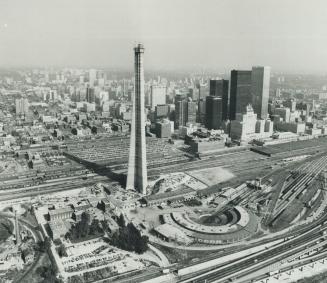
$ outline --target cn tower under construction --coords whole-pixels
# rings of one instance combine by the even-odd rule
[[[142,44],[138,44],[134,49],[134,60],[135,80],[134,87],[133,106],[132,119],[130,143],[130,147],[127,180],[126,189],[134,189],[143,194],[146,194],[147,180],[146,144],[145,131],[145,113],[144,82],[144,75],[143,62],[144,48]]]

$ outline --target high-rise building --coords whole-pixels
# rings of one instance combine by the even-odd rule
[[[213,129],[220,129],[222,125],[222,120],[223,122],[222,115],[223,111],[222,110],[222,98],[217,96],[211,96],[211,95],[206,97],[206,128],[210,130]]]
[[[155,106],[161,104],[165,104],[166,102],[166,93],[167,91],[166,86],[158,85],[152,85],[151,88],[150,98],[150,102],[151,110],[155,110]]]
[[[105,102],[109,101],[110,100],[109,96],[109,92],[107,91],[100,91],[99,96],[100,105],[101,105]]]
[[[198,122],[202,124],[205,124],[206,122],[206,101],[204,99],[200,99],[198,102]]]
[[[292,99],[289,99],[283,102],[283,104],[284,106],[290,108],[291,113],[292,112],[296,111],[296,100]]]
[[[130,148],[126,189],[135,189],[141,193],[146,195],[147,181],[146,144],[145,131],[145,113],[144,82],[143,56],[144,52],[144,48],[142,44],[138,44],[134,49],[134,65],[135,75],[134,90],[133,103],[132,120],[131,129]]]
[[[196,122],[196,113],[197,107],[196,102],[193,102],[189,97],[189,100],[187,102],[187,110],[186,123],[190,123],[195,124]]]
[[[169,120],[165,119],[161,121],[156,123],[156,136],[159,138],[170,138],[171,136],[171,125]]]
[[[265,66],[265,67],[260,66],[252,67],[251,86],[252,101],[253,111],[257,114],[259,119],[266,119],[268,116],[268,102],[269,98],[270,76],[270,67]]]
[[[185,123],[190,123],[195,124],[196,122],[196,111],[197,107],[196,102],[194,102],[190,99],[186,99],[185,96],[181,95],[176,95],[175,100],[175,127],[179,129],[179,126],[184,126],[187,124]]]
[[[274,115],[276,115],[280,116],[283,120],[285,122],[290,122],[290,115],[291,113],[290,108],[286,107],[281,107],[279,108],[275,108],[274,113]]]
[[[247,105],[252,103],[251,86],[251,82],[252,76],[251,78],[252,71],[244,70],[232,70],[231,73],[230,99],[229,116],[229,120],[236,120],[236,113],[242,114],[246,109]]]
[[[94,69],[90,69],[89,72],[89,80],[90,86],[94,86],[95,84],[95,82],[97,78],[97,71]]]
[[[27,98],[19,98],[21,99],[16,99],[15,102],[16,114],[19,115],[26,115],[28,114],[29,104],[29,103]]]
[[[89,103],[94,103],[95,101],[95,91],[93,87],[87,87],[86,90],[86,101]]]
[[[200,83],[198,87],[199,89],[199,100],[202,99],[204,99],[205,101],[205,99],[209,94],[209,89],[208,85],[204,84],[202,84]]]
[[[178,128],[180,127],[178,126],[183,126],[186,124],[187,110],[187,103],[184,96],[178,94],[178,95],[175,96],[175,127]]]
[[[222,99],[222,110],[221,108],[222,113],[221,116],[223,121],[228,119],[228,80],[220,79],[222,80],[210,80],[210,96],[214,96],[219,97]]]
[[[156,105],[155,108],[155,119],[167,118],[169,116],[170,112],[170,105],[166,104],[162,104],[160,105]]]

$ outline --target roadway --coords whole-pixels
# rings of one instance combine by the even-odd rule
[[[178,282],[186,283],[187,282],[197,283],[204,282],[208,283],[211,282],[224,282],[231,279],[234,280],[241,277],[264,268],[265,267],[293,257],[297,257],[300,253],[304,253],[308,250],[313,250],[327,244],[326,243],[325,235],[323,235],[323,231],[327,231],[327,225],[322,223],[326,221],[327,216],[324,216],[320,221],[321,226],[317,226],[304,233],[299,233],[293,238],[257,254],[237,260],[237,261],[220,266],[204,273],[189,275],[189,278],[179,278]],[[322,241],[319,243],[316,241]]]

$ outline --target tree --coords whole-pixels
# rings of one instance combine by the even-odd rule
[[[83,212],[81,216],[81,221],[79,222],[81,227],[80,228],[81,236],[83,237],[87,236],[89,232],[89,228],[90,216],[88,213],[84,212]]]
[[[41,266],[36,269],[36,273],[40,275],[43,279],[41,282],[44,283],[60,283],[64,282],[56,277],[56,272],[55,268],[51,265],[52,266]]]
[[[51,241],[49,237],[47,237],[43,240],[45,241],[41,241],[37,243],[37,250],[41,252],[45,252],[49,251],[49,250],[51,247]]]
[[[94,125],[91,129],[91,133],[93,134],[97,134],[97,127],[95,126]]]
[[[121,213],[119,217],[117,219],[117,223],[119,226],[120,227],[125,227],[126,225],[124,217],[122,213]]]
[[[67,252],[65,246],[62,244],[57,247],[57,252],[60,257],[65,257],[67,256]]]
[[[92,235],[99,233],[103,233],[103,231],[100,225],[100,223],[98,219],[93,219],[93,220],[89,228],[89,234],[93,234]]]
[[[119,230],[114,233],[111,238],[110,241],[111,244],[118,247],[119,248],[129,251],[134,251],[140,254],[144,252],[148,249],[148,237],[144,236],[141,236],[141,234],[139,230],[135,227],[133,223],[128,223],[128,225],[123,227],[120,227]]]
[[[102,228],[104,232],[109,232],[110,234],[111,231],[109,226],[106,220],[102,220],[101,222]]]
[[[71,131],[71,132],[73,135],[77,135],[77,129],[75,128],[74,127]]]

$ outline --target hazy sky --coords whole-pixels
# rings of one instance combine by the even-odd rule
[[[253,65],[270,65],[273,70],[302,71],[327,71],[327,0],[321,0],[116,0],[0,0],[0,67],[15,66],[92,66],[133,68],[133,57],[132,48],[135,42],[140,41],[144,43],[146,49],[145,60],[147,69],[162,69],[213,68],[217,69],[248,68]]]

